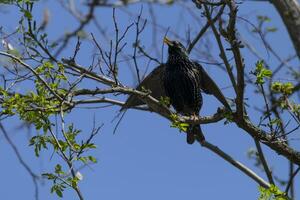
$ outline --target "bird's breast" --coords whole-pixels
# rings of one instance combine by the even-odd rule
[[[199,79],[197,75],[191,66],[189,66],[190,63],[187,62],[183,63],[167,63],[164,79],[164,85],[167,96],[169,97],[173,106],[176,110],[178,112],[186,114],[196,113],[199,112],[200,108],[202,104],[202,100],[200,90]]]

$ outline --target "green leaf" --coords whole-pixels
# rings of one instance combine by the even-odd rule
[[[282,85],[280,82],[273,82],[271,86],[271,89],[273,92],[280,93]]]
[[[294,85],[290,82],[286,82],[288,83],[283,84],[282,93],[286,94],[284,95],[288,95],[292,94],[292,93],[294,89]]]
[[[95,144],[91,143],[87,145],[88,148],[93,149],[97,148],[97,146]]]
[[[47,149],[47,142],[49,142],[49,138],[45,135],[36,135],[38,136],[34,136],[30,139],[29,144],[29,146],[34,146],[35,155],[38,157],[39,157],[40,152],[42,148]]]
[[[81,146],[79,144],[75,143],[74,145],[73,143],[73,148],[74,146],[75,150],[79,151],[81,148]]]
[[[260,196],[259,196],[258,200],[290,200],[286,194],[287,193],[282,192],[278,187],[272,184],[268,189],[267,187],[267,189],[260,186],[259,187]]]
[[[73,188],[77,188],[79,179],[76,177],[75,177],[71,180],[71,184]]]
[[[178,116],[175,114],[171,114],[170,117],[172,121],[171,127],[179,129],[179,131],[181,131],[186,132],[189,126],[189,124],[182,122],[181,123],[178,119]]]
[[[63,194],[61,190],[57,189],[56,191],[55,189],[56,194],[61,198],[63,197]]]
[[[79,160],[83,162],[85,164],[87,164],[88,158],[86,157],[80,157]]]
[[[44,173],[41,175],[45,177],[49,180],[57,179],[56,178],[56,176],[50,173]]]
[[[272,75],[272,71],[267,69],[263,69],[262,71],[262,75],[265,77],[270,78]]]
[[[170,106],[170,98],[168,97],[163,97],[161,96],[159,100],[159,103],[162,105],[164,105],[168,107]]]
[[[293,84],[289,82],[285,83],[282,83],[277,81],[277,82],[272,83],[271,88],[272,91],[276,93],[281,93],[285,95],[289,95],[293,93],[294,89],[294,85]]]
[[[61,165],[57,164],[55,167],[55,173],[58,174],[64,174],[64,171],[63,173]]]
[[[92,156],[88,156],[88,158],[91,162],[96,163],[97,163],[97,162],[96,158]]]
[[[276,32],[278,29],[275,27],[268,27],[266,30],[269,32]]]
[[[256,77],[256,82],[254,83],[261,85],[265,83],[265,78],[270,78],[272,75],[272,71],[266,68],[265,67],[263,61],[261,60],[256,63],[256,67],[254,72],[252,72]]]
[[[26,10],[24,12],[24,16],[29,20],[33,19],[32,18],[32,15],[30,11]]]
[[[55,184],[52,186],[50,192],[51,190],[51,193],[55,192],[57,195],[58,196],[61,198],[63,197],[63,193],[64,189],[65,188],[67,187],[62,184],[64,183],[60,184]]]
[[[272,20],[267,16],[258,15],[257,18],[259,21],[264,22],[269,22]]]

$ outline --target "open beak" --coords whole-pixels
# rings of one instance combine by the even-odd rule
[[[173,46],[173,41],[166,37],[165,36],[163,42],[167,44],[169,46]]]

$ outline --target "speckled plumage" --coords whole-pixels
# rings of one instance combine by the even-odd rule
[[[202,98],[200,90],[205,93],[214,95],[229,112],[231,108],[223,94],[217,85],[200,64],[189,59],[184,47],[179,42],[173,41],[169,41],[169,55],[167,63],[162,64],[158,66],[137,86],[136,90],[142,90],[143,87],[151,92],[151,96],[159,100],[162,97],[169,96],[172,102],[172,104],[178,113],[185,115],[198,115],[202,105]],[[199,125],[190,126],[187,136],[188,143],[193,143],[196,134],[200,140],[204,140],[204,136],[203,136]],[[126,109],[146,104],[139,98],[136,95],[132,94],[128,98],[122,107],[122,111]],[[167,86],[169,91],[168,94],[165,90],[165,80],[170,81],[169,87]],[[170,48],[173,42],[178,48]],[[183,71],[177,69],[178,66],[182,66]],[[176,75],[172,74],[175,69]],[[179,78],[183,76],[183,79]]]
[[[163,77],[163,83],[166,94],[170,99],[170,102],[177,112],[183,115],[188,115],[186,116],[194,115],[198,116],[203,102],[201,92],[200,93],[201,87],[200,85],[201,83],[198,66],[193,62],[189,59],[184,47],[178,42],[169,40],[165,43],[167,43],[169,47],[168,51],[169,53],[168,60],[165,65],[166,65]],[[187,131],[187,143],[192,144],[195,140],[195,136],[198,136],[200,140],[205,140],[201,130],[200,125],[190,125]]]

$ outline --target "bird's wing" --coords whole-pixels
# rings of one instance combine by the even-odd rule
[[[136,89],[140,91],[144,89],[152,91],[151,92],[151,96],[157,99],[158,99],[162,96],[166,96],[165,91],[163,85],[163,76],[165,68],[165,65],[162,64],[162,65],[157,66],[137,87]],[[146,104],[135,95],[129,95],[128,99],[126,100],[125,104],[121,109],[121,111],[128,108]]]
[[[215,96],[227,109],[231,110],[231,109],[226,99],[221,91],[217,85],[200,64],[196,62],[194,62],[194,63],[199,71],[200,85],[201,89],[207,94],[211,94]]]

